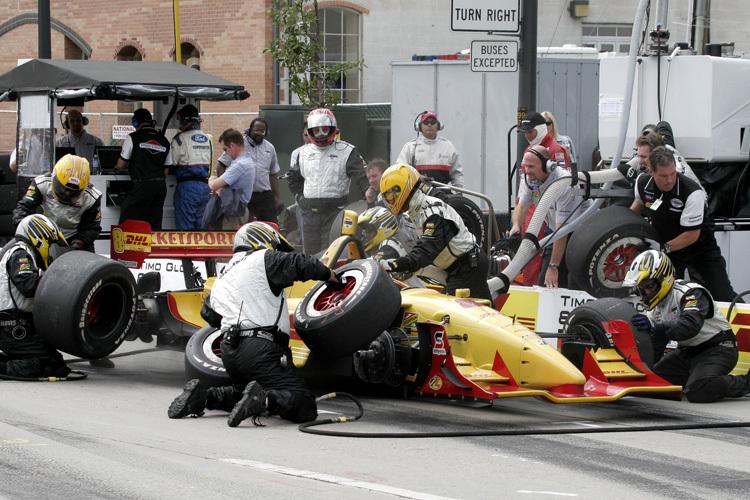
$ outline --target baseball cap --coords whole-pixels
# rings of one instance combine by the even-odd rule
[[[420,121],[424,121],[428,119],[429,118],[433,118],[437,121],[437,114],[433,111],[429,110],[424,112],[421,116]]]
[[[536,112],[529,112],[524,117],[518,130],[520,132],[527,132],[533,130],[536,126],[540,125],[544,125],[546,122],[543,116]]]

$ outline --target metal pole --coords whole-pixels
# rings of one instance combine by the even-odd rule
[[[528,111],[536,111],[536,101],[537,85],[536,81],[537,61],[537,24],[538,4],[537,0],[522,0],[521,37],[521,45],[519,59],[518,119],[518,125]],[[522,159],[524,149],[528,144],[523,134],[518,133],[518,144],[516,159],[519,164]]]
[[[51,24],[50,19],[50,4],[49,0],[38,0],[38,59],[51,59],[51,41],[50,28]]]
[[[181,46],[180,23],[180,17],[179,0],[174,0],[174,25],[175,47],[175,61],[182,64]]]

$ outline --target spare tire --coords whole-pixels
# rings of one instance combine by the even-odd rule
[[[227,373],[222,361],[220,344],[222,337],[221,331],[211,326],[205,326],[194,333],[190,338],[185,349],[185,373],[188,380],[198,378],[208,387],[217,387],[231,385],[231,379]]]
[[[484,250],[487,238],[487,233],[484,214],[476,203],[464,196],[451,196],[447,202],[459,215],[467,228],[474,236],[478,245]]]
[[[629,291],[621,286],[634,257],[647,248],[645,238],[657,240],[656,232],[646,220],[626,207],[613,206],[601,210],[590,216],[580,228],[573,232],[568,241],[566,252],[566,262],[571,276],[582,289],[596,298],[611,297],[626,297]]]
[[[400,309],[401,299],[399,290],[388,274],[377,261],[370,259],[362,259],[336,269],[336,275],[345,281],[344,286],[338,286],[325,282],[320,282],[313,286],[298,305],[294,314],[294,325],[300,337],[313,353],[330,358],[347,356],[365,347],[389,327]]]
[[[129,269],[117,262],[87,251],[71,251],[62,255],[52,263],[41,279],[36,292],[33,310],[34,325],[41,338],[60,351],[83,358],[94,359],[105,357],[117,349],[123,341],[133,321],[136,309],[136,297],[135,280]]]
[[[606,332],[602,324],[603,321],[622,320],[629,323],[642,361],[647,367],[652,368],[654,357],[653,349],[649,333],[639,330],[632,320],[633,316],[638,313],[631,304],[619,298],[610,297],[588,302],[577,307],[570,312],[563,328],[565,334],[574,335],[576,338],[565,338],[562,343],[561,352],[572,362],[581,368],[583,359],[583,350],[593,348],[611,348],[613,344],[610,334]]]

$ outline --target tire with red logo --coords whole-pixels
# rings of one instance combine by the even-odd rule
[[[222,337],[221,331],[211,326],[206,326],[201,328],[190,337],[185,349],[185,373],[188,380],[198,378],[208,387],[231,385],[231,380],[224,367],[221,358],[220,342]]]
[[[638,312],[631,304],[619,298],[609,297],[585,303],[571,311],[563,328],[563,333],[575,336],[571,338],[564,338],[561,347],[561,352],[580,369],[583,363],[584,349],[599,348],[611,348],[613,344],[610,336],[603,327],[602,322],[613,320],[623,320],[629,324],[635,340],[641,359],[647,367],[652,368],[654,356],[650,333],[639,330],[631,320]]]
[[[646,220],[626,207],[612,206],[598,211],[589,217],[569,238],[566,250],[566,260],[570,275],[582,289],[596,298],[611,297],[624,297],[628,295],[628,290],[620,286],[635,256],[649,248],[644,239],[657,240],[656,232]]]
[[[296,308],[293,319],[297,333],[314,354],[329,358],[347,356],[365,347],[389,327],[401,307],[401,299],[399,290],[386,271],[374,259],[362,259],[338,268],[335,273],[345,284],[338,286],[324,282],[320,282],[313,286]]]
[[[77,250],[65,253],[53,261],[40,280],[35,296],[33,312],[34,325],[41,338],[60,351],[86,359],[97,359],[108,356],[119,347],[132,323],[136,312],[136,293],[135,280],[130,270],[118,262],[90,252]]]

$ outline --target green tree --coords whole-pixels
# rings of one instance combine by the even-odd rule
[[[288,72],[289,90],[297,95],[304,106],[315,107],[328,107],[339,102],[340,94],[331,88],[331,84],[337,81],[342,73],[346,74],[349,70],[363,71],[364,59],[354,62],[335,63],[325,62],[324,56],[325,48],[321,42],[320,20],[317,0],[277,0],[268,13],[279,30],[280,36],[274,39],[264,53],[270,53]]]

